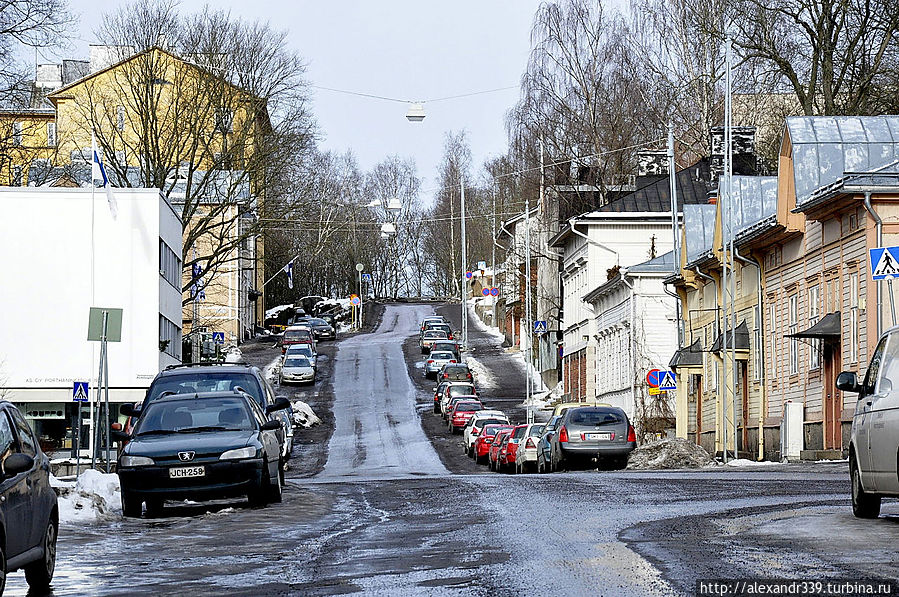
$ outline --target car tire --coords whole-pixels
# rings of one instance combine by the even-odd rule
[[[539,474],[544,474],[546,473],[544,461],[541,458],[539,454],[538,454],[536,466],[536,472]]]
[[[282,501],[283,489],[282,480],[283,470],[279,461],[279,474],[275,475],[274,482],[270,481],[267,490],[267,501],[271,503],[279,503]]]
[[[262,467],[262,471],[260,476],[260,480],[257,486],[250,490],[247,495],[249,504],[254,507],[263,506],[266,504],[267,493],[270,483],[270,477],[268,463],[264,461]]]
[[[140,518],[142,511],[142,500],[138,497],[131,494],[130,492],[122,491],[121,496],[123,515],[124,517],[135,518]]]
[[[44,536],[42,545],[43,549],[43,558],[25,566],[24,569],[26,580],[30,588],[38,590],[45,589],[49,586],[52,581],[55,569],[57,552],[58,522],[51,516],[48,522]]]
[[[851,500],[853,513],[857,518],[870,519],[874,519],[879,517],[881,506],[881,496],[867,493],[863,490],[860,479],[860,473],[854,459],[850,465],[851,489]]]
[[[164,504],[163,500],[157,499],[146,499],[146,509],[148,518],[154,518],[162,516],[164,506],[162,505]]]
[[[7,576],[6,559],[5,545],[0,544],[0,595],[2,595],[5,589],[5,585]]]
[[[440,413],[440,409],[439,404],[435,404],[433,411],[435,415]]]

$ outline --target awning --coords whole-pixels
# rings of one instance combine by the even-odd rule
[[[735,331],[731,329],[727,331],[727,350],[733,349],[739,351],[748,351],[750,347],[748,327],[744,319],[737,327]],[[711,352],[721,352],[723,344],[723,335],[719,334],[711,349]],[[733,341],[734,346],[730,346]]]
[[[785,337],[792,338],[812,338],[816,339],[829,338],[839,338],[841,335],[841,321],[840,312],[838,311],[826,315],[813,326],[803,331],[792,334],[785,335]]]
[[[703,354],[701,342],[698,338],[694,343],[687,347],[681,348],[676,351],[668,365],[673,369],[680,367],[703,367]]]

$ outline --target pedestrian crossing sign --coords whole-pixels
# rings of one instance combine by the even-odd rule
[[[538,335],[546,334],[547,330],[547,322],[544,320],[539,320],[534,322],[534,333]]]
[[[872,278],[874,280],[879,280],[899,277],[899,247],[878,247],[869,250]]]
[[[661,391],[676,390],[676,382],[675,377],[672,371],[663,371],[660,377],[659,390]]]
[[[89,383],[85,381],[75,381],[73,385],[73,402],[87,402],[89,393]]]

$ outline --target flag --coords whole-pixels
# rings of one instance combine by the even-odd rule
[[[102,159],[99,154],[94,136],[92,134],[92,182],[95,183],[99,182],[101,187],[105,189],[109,206],[113,219],[117,218],[117,203],[113,195]]]
[[[287,273],[288,281],[288,285],[289,289],[293,289],[293,266],[292,261],[286,265],[281,269]]]
[[[201,277],[203,270],[202,266],[198,263],[195,262],[192,267],[192,275],[195,281],[191,288],[191,292],[192,298],[199,300],[206,300],[205,291],[201,282],[202,278]]]

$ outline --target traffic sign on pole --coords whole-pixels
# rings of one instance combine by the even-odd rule
[[[870,249],[869,253],[871,265],[872,280],[879,280],[899,277],[899,247],[880,247]]]
[[[225,339],[224,332],[213,332],[212,336],[214,344],[218,344],[222,345],[225,343]]]
[[[480,270],[486,270],[486,261],[479,261],[477,265],[477,269]]]
[[[497,297],[499,293],[499,289],[497,287],[493,287],[491,288],[490,289],[490,294],[495,297],[496,295]]]
[[[355,306],[359,306],[361,304],[361,300],[359,296],[354,294],[350,296],[350,303]]]
[[[365,282],[371,283],[372,281],[372,274],[370,273],[363,273],[362,276],[362,280]]]
[[[647,385],[651,388],[658,388],[660,384],[660,374],[662,372],[658,369],[651,369],[646,376],[646,381]]]
[[[89,394],[89,382],[85,381],[75,381],[73,385],[73,402],[87,402]]]
[[[473,272],[471,271],[467,271],[465,275],[465,276],[467,279],[471,279],[473,275]]]
[[[485,296],[485,297],[490,295],[490,289],[488,288],[483,288],[482,291],[482,295]]]
[[[547,322],[544,320],[538,320],[534,322],[534,334],[541,335],[547,332]]]
[[[671,371],[663,371],[660,376],[659,389],[663,391],[673,390],[677,390],[675,374]]]

